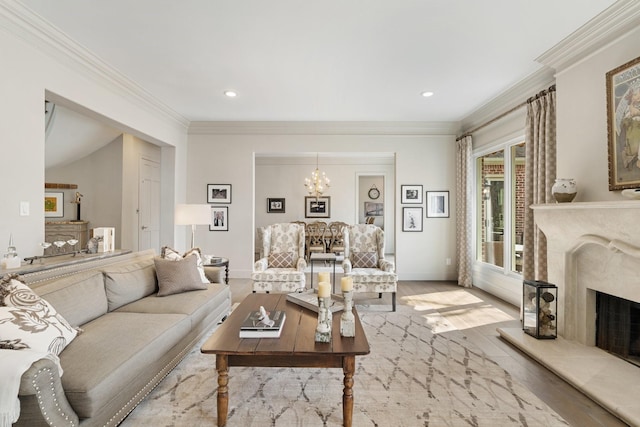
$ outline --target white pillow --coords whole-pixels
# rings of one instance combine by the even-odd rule
[[[208,279],[205,274],[203,262],[201,252],[199,248],[193,248],[182,254],[175,250],[167,246],[163,246],[161,253],[161,258],[176,261],[185,258],[189,256],[195,256],[197,261],[197,266],[200,277],[202,283],[211,283]]]
[[[43,352],[48,352],[59,355],[66,346],[76,337],[78,332],[46,301],[37,295],[24,283],[13,278],[0,284],[0,311],[0,349],[18,349],[26,348]]]

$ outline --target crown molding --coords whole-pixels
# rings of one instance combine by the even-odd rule
[[[44,19],[16,0],[3,0],[0,4],[0,29],[4,29],[13,35],[18,37],[47,55],[83,74],[92,80],[125,97],[151,112],[155,114],[160,114],[185,129],[189,127],[189,121],[184,117],[156,98],[152,94],[117,70]]]
[[[188,133],[192,135],[199,135],[216,134],[220,135],[239,134],[259,134],[306,135],[456,135],[459,130],[459,122],[338,122],[280,121],[193,121],[190,126]]]
[[[511,110],[524,102],[530,97],[547,88],[555,82],[554,73],[552,69],[544,67],[525,78],[501,93],[487,102],[463,119],[461,123],[461,129],[462,133],[467,132],[478,127]]]
[[[611,6],[537,58],[536,61],[554,69],[557,73],[580,62],[598,50],[622,36],[626,33],[637,28],[640,24],[640,2],[636,0],[618,0]]]

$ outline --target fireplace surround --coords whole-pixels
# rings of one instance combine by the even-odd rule
[[[637,366],[595,346],[596,332],[596,293],[600,292],[635,302],[640,300],[640,228],[635,224],[640,218],[640,201],[564,203],[532,206],[536,222],[547,237],[548,269],[548,281],[558,286],[558,338],[554,340],[538,340],[524,333],[521,328],[497,328],[501,337],[521,350],[574,386],[629,425],[640,426],[640,401],[637,396],[640,382],[640,370]]]
[[[559,294],[558,311],[558,336],[594,347],[596,338],[596,292],[601,292],[635,302],[640,302],[640,227],[640,201],[621,201],[617,202],[590,202],[536,205],[532,206],[536,223],[544,233],[547,239],[548,281],[557,285]]]

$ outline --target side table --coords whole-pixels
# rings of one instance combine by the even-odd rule
[[[229,280],[229,259],[227,258],[217,257],[213,257],[209,260],[202,264],[206,267],[225,267],[225,284],[228,284]]]

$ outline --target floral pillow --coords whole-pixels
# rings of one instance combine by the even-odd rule
[[[201,251],[199,248],[193,248],[182,254],[175,250],[167,246],[163,246],[161,253],[161,258],[170,260],[175,261],[180,260],[189,256],[195,256],[197,261],[197,266],[198,270],[202,283],[211,283],[208,279],[205,274],[203,261]]]
[[[62,351],[77,335],[78,331],[74,328],[46,301],[37,295],[25,284],[13,277],[9,277],[0,281],[0,349],[9,349],[18,350],[26,348],[43,352],[47,352],[59,355]]]

